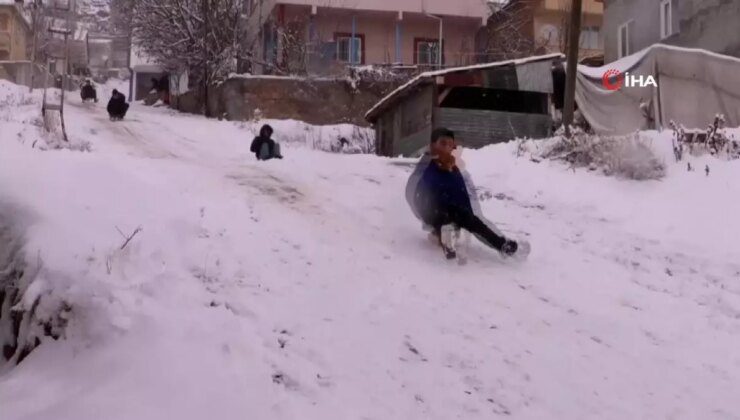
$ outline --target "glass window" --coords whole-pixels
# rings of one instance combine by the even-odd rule
[[[354,64],[358,64],[362,63],[362,38],[358,36],[353,37],[351,36],[337,36],[336,40],[337,44],[337,60],[343,62]]]
[[[630,55],[632,52],[631,40],[630,35],[630,26],[631,22],[627,22],[619,27],[618,32],[618,57],[621,58]]]
[[[660,17],[661,21],[660,23],[661,31],[661,38],[665,38],[670,36],[673,34],[673,30],[672,26],[673,22],[672,15],[672,4],[671,0],[663,0],[660,5],[661,9]]]
[[[439,43],[437,40],[416,40],[416,64],[429,65],[437,65],[439,62],[439,56],[440,52]]]

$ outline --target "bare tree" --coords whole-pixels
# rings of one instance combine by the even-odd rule
[[[524,57],[534,54],[537,48],[533,35],[533,14],[539,0],[512,0],[494,10],[486,28],[482,47],[487,59],[492,60],[500,60]]]
[[[130,25],[133,32],[133,42],[147,55],[159,63],[168,71],[188,70],[190,77],[203,83],[211,84],[226,77],[236,69],[236,60],[240,55],[240,13],[243,9],[243,0],[137,0],[133,0]],[[209,21],[217,24],[207,25]],[[208,7],[202,7],[204,1]]]

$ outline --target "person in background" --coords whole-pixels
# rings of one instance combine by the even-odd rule
[[[81,87],[80,94],[83,102],[87,101],[92,100],[97,103],[98,100],[96,90],[91,81],[88,78]]]
[[[271,138],[273,131],[272,127],[266,124],[261,127],[258,137],[257,135],[251,144],[250,151],[255,154],[255,155],[258,160],[267,160],[275,158],[279,159],[283,158],[280,151],[280,145]]]
[[[114,89],[111,97],[109,101],[107,106],[107,110],[109,114],[111,120],[122,120],[125,116],[130,105],[126,101],[126,96],[115,89]]]

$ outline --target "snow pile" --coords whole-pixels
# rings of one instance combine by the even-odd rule
[[[41,89],[30,93],[27,87],[14,84],[4,80],[0,80],[0,123],[5,125],[4,130],[0,134],[0,138],[14,134],[17,141],[34,148],[45,150],[67,149],[81,151],[89,151],[89,143],[84,140],[65,142],[62,135],[61,122],[58,111],[47,112],[45,116],[41,115],[43,96]],[[47,103],[60,103],[61,92],[57,89],[47,89]],[[68,98],[75,93],[67,93]]]
[[[252,133],[256,136],[263,124],[269,124],[275,131],[273,138],[283,144],[306,147],[311,149],[325,151],[336,151],[341,150],[340,142],[343,138],[347,140],[351,148],[363,153],[374,153],[375,147],[373,128],[360,127],[350,124],[344,124],[320,126],[311,125],[298,120],[285,120],[259,119],[254,121],[233,123],[240,129]]]
[[[109,122],[102,103],[69,106],[70,140],[91,142],[91,153],[41,152],[17,140],[25,135],[19,124],[0,131],[0,219],[14,227],[15,260],[31,272],[20,308],[41,298],[43,313],[56,308],[65,322],[62,341],[47,338],[18,366],[5,365],[0,377],[0,404],[3,420],[70,419],[274,419],[381,418],[385,419],[596,418],[738,418],[736,389],[740,388],[740,357],[732,350],[740,340],[740,257],[735,236],[740,220],[717,217],[717,211],[740,215],[740,162],[691,156],[694,166],[712,165],[709,176],[667,159],[664,180],[637,182],[567,168],[560,163],[516,158],[518,145],[512,142],[462,154],[480,193],[482,210],[505,234],[529,239],[534,248],[527,263],[504,261],[478,243],[472,247],[468,266],[449,265],[428,239],[403,200],[404,185],[412,167],[409,160],[323,153],[306,146],[301,125],[275,122],[277,140],[287,139],[284,159],[257,163],[248,146],[260,123],[242,126],[133,104],[125,122]],[[672,156],[671,133],[647,133],[658,156]]]

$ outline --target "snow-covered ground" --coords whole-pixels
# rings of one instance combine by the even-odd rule
[[[404,186],[411,169],[408,160],[325,153],[289,144],[281,161],[256,162],[248,150],[254,128],[135,105],[126,121],[111,124],[100,104],[68,107],[68,126],[72,142],[90,141],[90,152],[32,148],[40,132],[33,116],[33,103],[0,109],[0,219],[11,220],[21,238],[28,272],[36,273],[23,304],[42,296],[40,309],[62,301],[72,306],[65,340],[46,340],[17,367],[3,366],[0,375],[0,419],[40,419],[484,419],[507,417],[522,419],[740,419],[740,247],[735,243],[740,227],[740,163],[693,157],[693,173],[667,159],[668,175],[663,181],[637,182],[609,178],[553,163],[516,159],[514,143],[464,153],[467,168],[481,190],[483,211],[505,232],[528,239],[534,248],[527,262],[504,261],[476,243],[467,266],[448,263],[426,237],[403,201]],[[657,148],[664,154],[670,134],[652,133]],[[299,136],[278,125],[276,135]],[[142,228],[122,250],[125,237]]]

